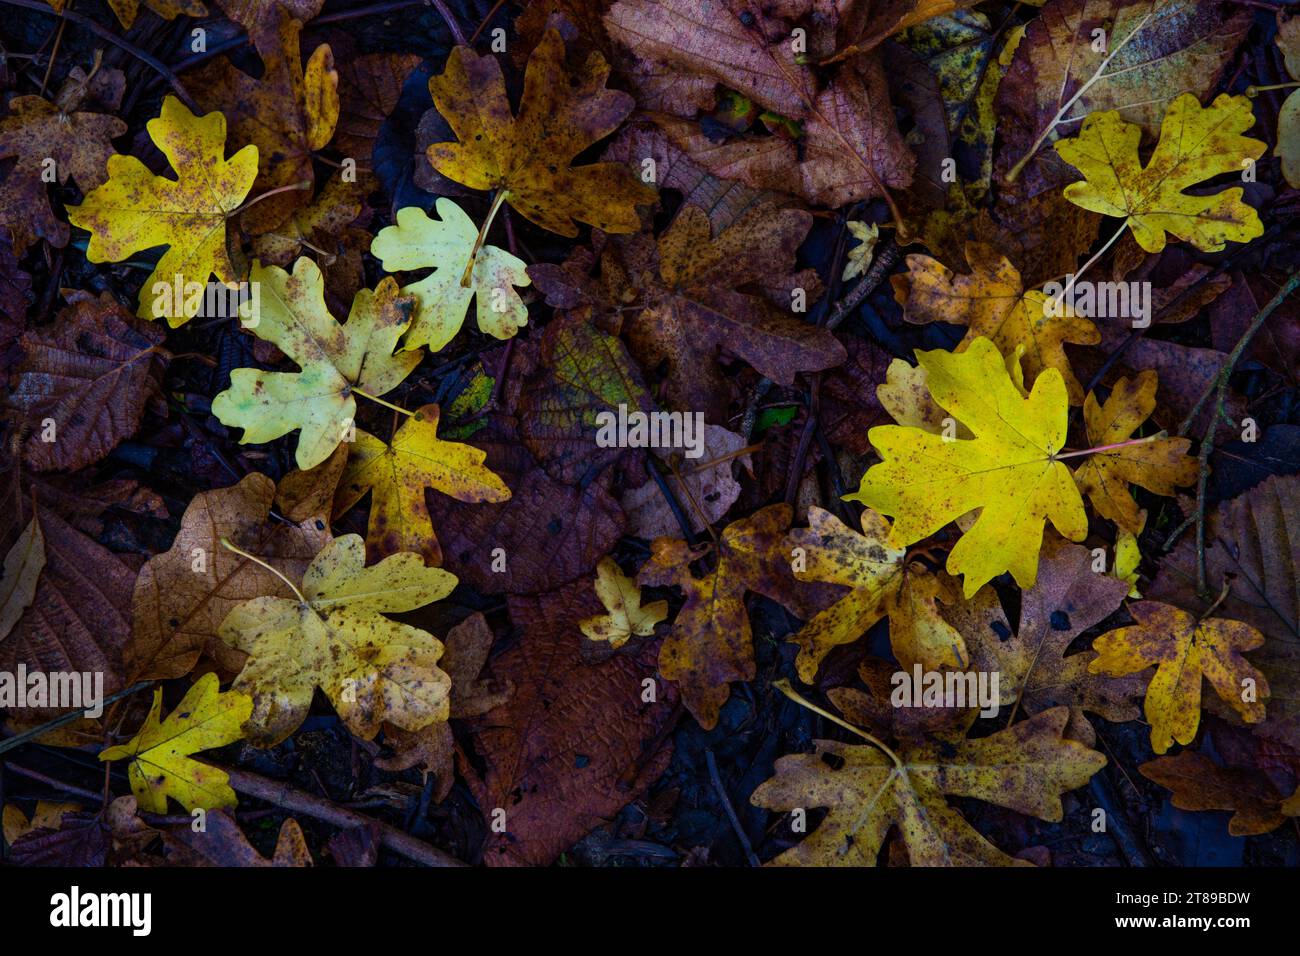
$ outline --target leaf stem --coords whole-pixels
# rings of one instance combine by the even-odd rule
[[[1077,272],[1070,274],[1068,281],[1054,300],[1054,308],[1059,310],[1063,301],[1084,274],[1098,261],[1125,232],[1127,228],[1127,221],[1125,221],[1098,251],[1091,256]]]
[[[771,684],[789,699],[845,729],[857,735],[878,748],[892,760],[900,774],[906,776],[905,769],[900,757],[889,747],[876,737],[818,706],[805,698],[793,689],[788,679],[782,678]]]
[[[1287,82],[1268,85],[1256,85],[1248,86],[1244,92],[1247,97],[1254,98],[1260,93],[1270,91],[1300,87],[1300,81],[1291,81]]]
[[[1055,128],[1066,120],[1066,115],[1073,107],[1102,76],[1112,60],[1138,33],[1142,31],[1161,4],[1162,0],[1152,0],[1151,8],[1128,35],[1108,53],[1089,79],[1063,104],[1026,153],[1011,169],[1004,179],[1009,184],[1014,183],[1024,168],[1034,157]]]
[[[415,413],[355,387],[350,388],[351,393],[357,395],[409,417],[414,417]]]
[[[1126,447],[1147,443],[1163,437],[1163,433],[1157,434],[1110,444],[1074,451],[1055,454],[1051,456],[1051,460],[1059,460],[1104,452]]]
[[[508,189],[498,188],[487,216],[477,235],[468,260],[460,280],[461,288],[470,288],[471,278],[477,255],[484,243],[489,229],[497,214],[508,195]]]
[[[241,214],[249,208],[259,202],[272,196],[286,192],[310,189],[312,185],[311,180],[304,180],[272,189],[246,202],[227,214],[226,218],[232,218]]]
[[[310,602],[306,599],[300,590],[280,571],[265,561],[233,545],[224,535],[220,540],[221,545],[227,549],[263,567],[277,576],[285,583],[296,596],[301,604],[310,606]]]

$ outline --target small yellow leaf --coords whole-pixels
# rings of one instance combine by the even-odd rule
[[[621,647],[633,635],[648,636],[654,633],[655,625],[667,617],[669,605],[663,599],[644,606],[640,604],[640,589],[634,580],[624,575],[611,557],[605,557],[598,563],[595,591],[608,613],[587,618],[579,622],[580,629],[589,640],[608,643],[613,648]]]
[[[1147,252],[1158,253],[1166,246],[1166,232],[1207,252],[1222,251],[1227,241],[1244,242],[1264,234],[1257,211],[1242,201],[1243,188],[1235,187],[1208,195],[1189,195],[1186,190],[1223,173],[1240,173],[1263,154],[1267,144],[1241,135],[1255,123],[1249,98],[1220,94],[1211,106],[1202,108],[1195,96],[1187,92],[1170,103],[1162,123],[1160,139],[1148,163],[1143,167],[1138,151],[1142,127],[1123,121],[1118,110],[1089,114],[1077,137],[1057,141],[1055,148],[1062,158],[1080,171],[1085,178],[1066,187],[1063,195],[1071,202],[1090,211],[1124,219],[1138,244]]]
[[[166,720],[161,721],[162,688],[156,689],[151,709],[140,731],[126,744],[105,749],[100,755],[101,761],[132,758],[128,768],[130,784],[141,809],[156,813],[166,813],[168,796],[189,810],[236,806],[236,797],[225,771],[188,758],[192,754],[226,745],[243,738],[242,726],[252,711],[252,699],[236,689],[221,694],[216,674],[209,672],[196,682]]]
[[[351,444],[348,463],[335,496],[334,513],[339,516],[369,492],[373,492],[366,543],[372,559],[404,551],[419,552],[430,565],[441,565],[441,553],[425,500],[427,487],[467,503],[500,502],[510,499],[510,490],[499,477],[484,465],[486,453],[470,445],[438,439],[439,407],[431,403],[407,418],[388,444],[361,429]]]
[[[1216,693],[1249,724],[1263,721],[1269,689],[1265,676],[1244,658],[1243,652],[1262,647],[1265,636],[1244,622],[1222,619],[1199,620],[1174,606],[1143,600],[1128,607],[1137,624],[1113,630],[1097,638],[1092,645],[1099,656],[1088,666],[1091,673],[1120,677],[1158,666],[1145,694],[1145,714],[1151,725],[1151,746],[1156,753],[1164,754],[1175,741],[1185,745],[1193,741],[1200,722],[1202,676],[1209,680]]]
[[[145,318],[162,318],[155,311],[154,283],[206,284],[212,274],[222,283],[234,283],[238,278],[227,251],[226,220],[237,210],[257,177],[258,151],[252,144],[225,160],[226,119],[217,111],[198,118],[174,97],[165,97],[160,114],[146,125],[150,136],[176,172],[176,179],[155,175],[135,156],[113,155],[108,160],[108,181],[88,194],[81,205],[68,208],[69,221],[91,233],[86,256],[91,263],[118,262],[151,247],[168,246],[142,287],[138,315]],[[165,317],[173,328],[189,320],[183,309],[171,309]]]

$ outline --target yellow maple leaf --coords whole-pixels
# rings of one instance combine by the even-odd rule
[[[1202,107],[1195,96],[1187,92],[1171,102],[1162,121],[1160,139],[1145,167],[1138,154],[1141,126],[1124,121],[1117,110],[1089,114],[1078,136],[1056,142],[1057,153],[1086,177],[1065,187],[1064,197],[1086,210],[1124,219],[1138,244],[1147,252],[1158,253],[1165,247],[1167,232],[1205,252],[1222,251],[1227,241],[1245,242],[1264,233],[1256,210],[1242,201],[1243,188],[1234,187],[1209,195],[1190,195],[1184,190],[1224,173],[1240,173],[1265,153],[1266,143],[1240,135],[1255,123],[1249,98],[1220,94],[1209,107]]]
[[[1026,398],[1017,387],[994,343],[983,337],[973,340],[965,352],[917,351],[917,360],[926,373],[926,385],[935,401],[973,434],[971,439],[950,438],[907,426],[876,426],[868,435],[883,460],[864,474],[858,492],[845,496],[894,518],[887,544],[895,549],[918,541],[967,513],[980,508],[979,516],[950,552],[947,562],[948,573],[964,575],[963,588],[967,599],[996,575],[1008,570],[1023,589],[1035,582],[1045,519],[1069,540],[1082,541],[1088,528],[1081,497],[1068,468],[1055,457],[1065,443],[1068,412],[1067,390],[1058,369],[1043,370]]]
[[[372,496],[366,543],[372,559],[404,551],[419,552],[430,565],[441,565],[441,552],[431,521],[425,497],[427,487],[467,503],[500,502],[510,499],[510,490],[498,476],[483,465],[487,453],[471,445],[441,440],[437,436],[440,411],[437,404],[424,406],[405,420],[389,444],[360,429],[349,448],[349,459],[334,499],[334,515],[341,515],[369,492]]]
[[[889,617],[891,645],[897,658],[906,669],[919,662],[924,668],[959,667],[966,656],[964,643],[959,633],[941,617],[936,603],[944,583],[918,565],[907,565],[904,549],[888,546],[889,524],[883,517],[868,508],[861,517],[862,534],[855,532],[826,510],[813,506],[808,511],[809,528],[792,530],[786,535],[797,579],[851,587],[852,591],[817,614],[790,639],[801,647],[795,663],[800,679],[811,685],[822,660],[834,647],[856,641],[882,617]]]
[[[830,740],[814,740],[815,753],[786,755],[776,761],[774,776],[756,789],[751,798],[752,805],[782,811],[813,807],[827,807],[827,815],[807,837],[772,861],[775,866],[875,866],[888,831],[897,826],[912,866],[1028,865],[1004,854],[977,832],[947,800],[945,795],[973,798],[1053,822],[1063,819],[1062,793],[1084,785],[1106,762],[1104,755],[1062,736],[1070,713],[1067,707],[1055,707],[987,737],[955,742],[907,741],[894,750]]]
[[[219,111],[198,118],[174,97],[165,97],[159,117],[147,122],[148,135],[168,159],[177,179],[154,175],[137,157],[113,154],[108,161],[108,180],[87,195],[81,205],[68,208],[69,221],[91,233],[86,255],[90,263],[119,262],[141,251],[158,246],[168,246],[142,287],[138,315],[147,319],[164,317],[155,313],[154,283],[205,284],[211,275],[228,284],[238,281],[226,247],[226,223],[248,193],[257,175],[258,148],[247,145],[228,160],[224,158],[227,122]],[[165,315],[170,326],[180,326],[192,316],[174,308]]]
[[[1083,389],[1072,371],[1063,344],[1090,345],[1100,342],[1100,333],[1092,321],[1076,316],[1068,306],[1051,307],[1051,298],[1042,291],[1025,290],[1019,271],[1008,260],[989,245],[973,242],[966,245],[966,257],[972,271],[970,275],[956,275],[933,257],[915,254],[906,257],[909,273],[891,279],[897,301],[904,306],[906,321],[921,324],[939,321],[968,326],[968,332],[956,351],[963,351],[976,337],[988,337],[1005,356],[1014,353],[1018,346],[1024,346],[1023,367],[1026,381],[1031,382],[1046,368],[1058,369],[1064,379],[1072,405],[1083,402]]]
[[[1175,741],[1185,745],[1193,741],[1200,722],[1202,676],[1208,679],[1215,692],[1249,724],[1263,721],[1269,688],[1265,677],[1241,655],[1264,644],[1264,635],[1244,622],[1222,619],[1199,619],[1175,607],[1150,600],[1130,604],[1128,610],[1137,623],[1108,632],[1092,642],[1098,657],[1089,664],[1090,673],[1120,677],[1158,666],[1146,692],[1144,710],[1151,727],[1151,742],[1154,752],[1164,754]]]
[[[634,580],[624,575],[612,558],[605,556],[598,564],[595,591],[608,613],[579,620],[579,627],[589,640],[608,643],[613,648],[621,647],[633,635],[648,636],[654,633],[655,625],[667,617],[669,605],[663,599],[642,607],[639,588]]]
[[[419,207],[406,207],[396,212],[396,225],[383,228],[371,243],[371,251],[389,272],[435,268],[429,276],[402,288],[402,293],[416,296],[420,304],[404,341],[407,349],[425,345],[434,353],[447,345],[462,327],[472,297],[477,299],[477,324],[480,331],[499,339],[508,339],[527,323],[527,309],[514,288],[530,285],[525,263],[508,251],[486,244],[475,249],[479,229],[454,201],[441,197],[436,204],[438,219],[432,219]],[[461,278],[473,257],[470,284],[462,285]]]
[[[374,737],[384,720],[410,732],[448,718],[450,679],[437,665],[443,651],[442,643],[426,631],[387,619],[383,614],[410,611],[445,597],[455,588],[457,577],[441,569],[426,567],[420,555],[400,552],[366,568],[364,542],[359,535],[343,535],[324,547],[305,571],[297,598],[260,597],[235,606],[218,629],[224,642],[249,655],[233,686],[254,698],[248,725],[249,736],[261,745],[272,746],[291,734],[307,716],[315,688],[320,686],[351,733],[366,740]]]
[[[1131,483],[1161,495],[1174,495],[1177,487],[1192,484],[1198,475],[1198,461],[1186,454],[1192,442],[1184,438],[1153,437],[1138,443],[1127,444],[1133,433],[1155,409],[1158,378],[1156,371],[1142,371],[1131,381],[1125,377],[1118,380],[1104,405],[1100,405],[1090,392],[1084,405],[1084,418],[1090,445],[1107,449],[1090,455],[1075,472],[1076,481],[1101,515],[1115,522],[1124,531],[1139,535],[1145,526],[1146,512],[1139,508],[1129,489]]]
[[[611,162],[572,167],[573,159],[593,143],[613,132],[635,105],[630,94],[604,88],[611,67],[598,52],[590,55],[576,77],[565,69],[565,47],[559,31],[550,28],[529,57],[518,114],[512,115],[500,66],[494,58],[480,56],[460,45],[450,53],[444,72],[428,83],[435,104],[459,140],[430,145],[426,153],[435,170],[453,180],[479,190],[494,190],[518,212],[541,227],[564,236],[577,236],[576,219],[610,233],[631,233],[641,229],[635,205],[655,202],[656,190],[639,182],[625,165]]]
[[[307,470],[323,462],[343,440],[352,440],[357,394],[372,399],[395,388],[420,363],[421,350],[392,353],[409,324],[414,298],[399,296],[396,281],[389,276],[374,291],[363,289],[354,298],[347,324],[337,323],[325,305],[323,276],[315,262],[304,257],[296,261],[292,275],[279,267],[254,264],[250,280],[261,285],[259,313],[244,321],[260,339],[273,343],[302,369],[292,374],[245,368],[232,371],[230,387],[215,396],[211,411],[225,425],[245,429],[240,443],[268,442],[301,428],[296,454],[297,467]]]
[[[131,758],[127,774],[140,809],[162,814],[166,812],[168,796],[189,810],[236,806],[236,797],[225,771],[188,758],[194,753],[223,746],[243,738],[242,726],[252,711],[252,699],[236,689],[221,694],[217,674],[209,672],[193,684],[180,703],[165,720],[161,720],[162,688],[156,689],[151,709],[140,731],[126,744],[105,749],[98,759],[105,761]]]

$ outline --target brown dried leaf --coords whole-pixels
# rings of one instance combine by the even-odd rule
[[[22,453],[27,464],[36,471],[80,469],[105,458],[117,444],[136,433],[148,399],[159,391],[167,354],[160,349],[165,334],[157,325],[137,321],[106,292],[97,300],[87,297],[63,310],[52,325],[29,331],[21,337],[24,356],[16,386],[9,399],[26,437]]]

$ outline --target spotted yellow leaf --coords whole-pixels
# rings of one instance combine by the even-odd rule
[[[156,689],[151,709],[140,731],[126,744],[105,749],[100,755],[100,761],[130,759],[128,778],[140,809],[160,814],[166,812],[168,797],[174,799],[188,810],[236,806],[236,797],[225,771],[189,758],[195,753],[220,747],[244,737],[242,726],[252,711],[252,700],[238,689],[220,693],[217,674],[209,672],[192,685],[180,703],[165,720],[161,720],[162,688]]]

